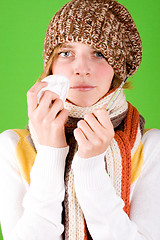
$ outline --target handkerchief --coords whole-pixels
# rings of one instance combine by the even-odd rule
[[[65,102],[69,88],[69,81],[65,76],[61,75],[50,75],[48,76],[42,80],[42,82],[46,82],[49,84],[46,87],[42,88],[38,94],[38,104],[41,97],[44,92],[44,91],[49,90],[56,93],[58,96],[59,94],[60,99],[64,102]]]

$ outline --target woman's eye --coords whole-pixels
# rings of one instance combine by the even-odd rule
[[[95,56],[97,57],[104,58],[104,55],[100,52],[95,52]]]
[[[71,52],[67,51],[65,52],[61,52],[57,54],[61,56],[63,57],[67,57],[71,56]]]

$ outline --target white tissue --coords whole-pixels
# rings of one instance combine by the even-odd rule
[[[69,81],[65,76],[61,75],[50,75],[48,76],[41,81],[43,82],[47,82],[48,84],[47,86],[41,89],[37,96],[38,98],[38,104],[41,97],[44,92],[44,91],[49,90],[56,93],[58,96],[59,94],[60,99],[64,102],[65,102],[69,88]]]

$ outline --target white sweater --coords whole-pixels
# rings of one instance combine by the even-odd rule
[[[82,159],[75,155],[73,161],[73,168],[75,180],[75,187],[77,196],[82,209],[91,235],[94,240],[160,240],[160,136],[160,130],[154,129],[149,131],[143,136],[144,152],[144,163],[139,179],[131,185],[130,206],[130,219],[123,210],[124,202],[117,196],[108,176],[105,170],[103,155],[87,159]],[[61,222],[62,204],[64,197],[64,175],[65,159],[69,150],[68,147],[60,149],[44,146],[39,146],[34,164],[31,171],[31,182],[30,186],[24,182],[20,174],[16,158],[16,146],[19,139],[18,135],[11,130],[7,130],[0,135],[0,219],[4,240],[60,240],[64,228]]]

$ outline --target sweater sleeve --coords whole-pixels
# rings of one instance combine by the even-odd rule
[[[64,173],[65,161],[69,148],[70,147],[62,148],[54,148],[46,146],[39,146],[34,164],[31,170],[31,181],[30,186],[25,186],[24,181],[23,181],[18,168],[16,158],[16,146],[19,139],[17,135],[12,130],[8,130],[0,135],[0,189],[1,193],[0,202],[0,217],[3,236],[5,240],[42,240],[46,239],[48,240],[52,239],[59,240],[64,228],[61,222],[62,208],[62,202],[64,199]]]
[[[143,141],[144,147],[144,165],[140,176],[134,188],[131,201],[131,210],[130,219],[123,210],[124,203],[122,199],[116,195],[115,190],[112,185],[109,177],[105,169],[104,154],[88,159],[82,159],[76,154],[74,158],[72,167],[74,172],[75,186],[76,194],[85,217],[90,234],[94,240],[139,240],[156,240],[160,239],[159,219],[160,217],[160,194],[158,181],[160,174],[160,131],[156,130],[149,133],[145,136]]]

